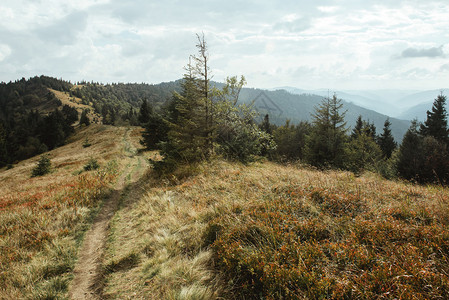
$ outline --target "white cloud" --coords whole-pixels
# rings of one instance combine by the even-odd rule
[[[0,62],[4,60],[6,57],[10,55],[11,51],[10,47],[8,45],[0,44]]]
[[[449,36],[448,4],[444,1],[340,0],[323,0],[317,5],[310,1],[287,0],[282,2],[233,0],[227,1],[152,1],[90,0],[70,1],[48,0],[4,0],[0,5],[0,80],[7,81],[44,73],[72,80],[159,82],[180,78],[189,55],[195,53],[196,33],[205,32],[211,56],[211,65],[218,81],[229,75],[244,74],[251,86],[268,87],[290,85],[306,88],[327,87],[331,84],[338,88],[356,88],[374,86],[390,87],[425,86],[430,88],[443,86],[449,80],[449,73],[445,71],[447,48]],[[391,59],[402,54],[409,59]],[[435,56],[431,61],[427,56]]]

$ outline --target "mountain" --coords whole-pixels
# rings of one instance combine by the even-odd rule
[[[449,89],[441,89],[439,90],[418,91],[416,90],[350,90],[336,91],[337,96],[344,100],[374,111],[400,119],[411,120],[417,118],[422,122],[426,117],[426,111],[430,109],[435,98],[442,92],[448,91]],[[294,94],[313,94],[325,97],[334,93],[326,89],[310,90],[300,89],[286,86],[272,89],[271,90],[283,89]]]
[[[441,92],[447,96],[449,89],[442,89],[440,90],[433,90],[425,91],[413,94],[399,99],[399,103],[402,105],[408,107],[397,117],[411,120],[415,118],[422,122],[426,120],[427,116],[426,112],[431,109],[434,101]]]
[[[422,103],[414,106],[401,113],[398,117],[402,119],[406,119],[411,120],[416,118],[418,121],[423,122],[426,120],[427,116],[426,112],[431,109],[432,105],[433,105],[433,101],[429,101],[429,102]]]
[[[315,107],[321,103],[323,96],[314,94],[294,94],[285,90],[278,90],[272,91],[257,89],[246,88],[241,90],[240,100],[245,103],[249,103],[253,102],[257,110],[263,115],[269,113],[271,122],[278,125],[283,125],[286,119],[290,119],[292,123],[297,123],[301,121],[312,121],[311,115],[315,112]],[[350,102],[343,100],[343,109],[346,110],[346,118],[347,126],[352,127],[360,114],[364,120],[372,122],[376,127],[379,134],[381,132],[385,121],[389,117],[385,114],[381,114],[373,110],[367,109]],[[410,125],[409,121],[394,118],[390,118],[392,133],[396,141],[401,142],[404,135]],[[340,98],[340,95],[336,95]]]
[[[294,94],[315,94],[324,97],[331,96],[335,92],[339,98],[349,102],[352,102],[357,105],[384,114],[384,115],[395,116],[400,109],[396,103],[397,100],[408,95],[417,92],[415,91],[391,90],[354,90],[332,91],[327,89],[307,90],[290,87],[280,87],[271,90],[283,89]]]

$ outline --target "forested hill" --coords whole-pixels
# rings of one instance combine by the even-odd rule
[[[114,125],[138,125],[137,117],[140,107],[144,99],[156,110],[161,109],[166,102],[172,98],[173,91],[180,91],[180,80],[176,81],[157,84],[120,83],[106,84],[85,81],[74,83],[46,76],[37,76],[27,80],[23,78],[14,82],[0,83],[0,166],[38,154],[63,144],[66,138],[72,131],[84,110],[90,122],[94,122]],[[293,124],[302,121],[310,121],[315,108],[322,100],[321,96],[307,94],[297,95],[289,93],[284,90],[271,91],[249,88],[243,88],[240,95],[240,101],[247,103],[253,103],[262,116],[269,112],[271,122],[277,125],[283,125],[288,118]],[[374,124],[380,131],[387,116],[378,113],[358,106],[348,102],[344,102],[344,110],[348,110],[346,114],[347,127],[353,127],[359,114],[364,119]],[[409,122],[391,118],[393,137],[400,142],[409,126]],[[222,85],[216,82],[217,87]]]
[[[67,81],[46,76],[37,76],[27,80],[23,78],[9,83],[0,82],[0,167],[10,164],[60,146],[64,144],[66,139],[74,130],[73,126],[80,123],[87,124],[92,122],[115,125],[138,125],[137,117],[140,106],[144,98],[156,109],[171,98],[173,91],[179,89],[179,82],[162,83],[157,85],[141,84],[110,84],[106,85],[92,82],[80,82],[73,84]]]

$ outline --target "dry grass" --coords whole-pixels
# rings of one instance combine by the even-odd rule
[[[92,123],[94,119],[99,121],[96,123],[101,123],[102,118],[99,114],[94,112],[91,102],[90,105],[88,105],[82,104],[82,99],[74,96],[70,96],[70,94],[66,92],[59,91],[52,89],[47,89],[52,92],[62,103],[63,105],[67,105],[74,108],[78,110],[78,115],[80,116],[83,110],[89,110],[89,113],[87,115]]]
[[[109,265],[105,295],[117,299],[211,299],[223,297],[227,299],[265,298],[269,299],[336,298],[390,299],[397,298],[448,298],[449,198],[448,189],[435,186],[421,186],[384,180],[372,174],[357,177],[347,172],[322,172],[267,162],[247,166],[219,161],[199,167],[199,173],[176,183],[150,180],[147,186],[129,191],[135,195],[126,199],[116,216],[108,247],[106,269]]]
[[[65,297],[82,235],[109,186],[125,163],[122,139],[127,129],[108,126],[93,125],[79,131],[66,146],[51,151],[52,172],[46,176],[30,178],[31,171],[40,157],[35,157],[21,162],[9,170],[1,170],[0,177],[0,299],[42,298],[58,298]],[[96,159],[102,167],[96,171],[82,172],[84,165],[92,158]],[[88,148],[81,147],[87,135],[92,145]]]

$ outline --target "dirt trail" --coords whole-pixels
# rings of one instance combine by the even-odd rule
[[[120,202],[120,198],[125,196],[125,187],[131,179],[136,180],[144,174],[141,164],[145,160],[140,157],[136,156],[137,151],[129,139],[130,129],[127,129],[122,142],[125,155],[131,160],[119,177],[109,197],[105,201],[101,210],[93,222],[92,226],[86,233],[79,255],[78,261],[74,270],[74,278],[69,290],[69,295],[70,299],[100,299],[103,286],[102,267],[105,245],[108,235],[110,221],[117,209]]]

